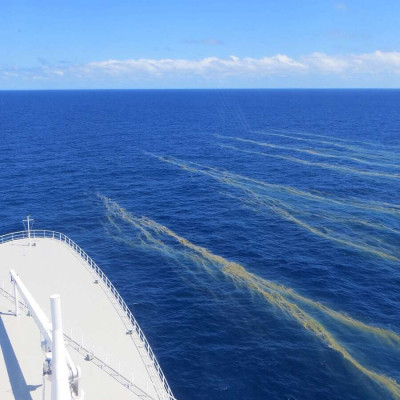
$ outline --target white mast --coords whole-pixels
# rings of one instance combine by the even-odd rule
[[[60,297],[58,294],[50,296],[52,327],[52,377],[51,400],[71,400],[71,396],[68,377],[69,379],[65,350],[63,334],[61,312]]]
[[[31,222],[33,226],[34,219],[31,219],[29,215],[28,215],[26,220],[23,220],[23,223],[27,222],[26,223],[26,225],[24,224],[26,230],[28,235],[28,245],[30,245],[31,231]]]

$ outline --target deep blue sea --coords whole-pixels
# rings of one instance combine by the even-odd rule
[[[38,91],[0,92],[0,233],[22,230],[21,220],[29,213],[35,220],[35,228],[62,231],[78,243],[103,269],[129,305],[154,349],[175,396],[180,400],[301,400],[400,399],[400,90],[129,90],[125,91]]]

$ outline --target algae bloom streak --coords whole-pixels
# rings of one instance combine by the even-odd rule
[[[336,339],[333,333],[312,315],[304,309],[304,304],[321,312],[326,316],[353,329],[357,329],[372,336],[380,341],[392,346],[398,351],[400,347],[400,337],[394,332],[366,324],[325,306],[318,302],[297,293],[293,290],[284,286],[257,276],[238,263],[230,261],[221,256],[215,254],[204,247],[196,245],[165,226],[143,216],[139,218],[121,207],[114,201],[102,195],[98,195],[106,207],[108,220],[115,231],[114,237],[130,246],[145,246],[166,256],[180,257],[183,261],[194,263],[214,276],[213,269],[217,270],[225,276],[231,279],[235,284],[245,288],[251,292],[257,294],[271,305],[296,321],[305,329],[313,334],[331,348],[342,355],[351,365],[370,379],[385,389],[396,399],[400,399],[400,386],[394,379],[377,372],[372,368],[363,364],[352,355],[350,349]],[[124,223],[134,229],[131,235],[124,233],[121,227]]]
[[[392,244],[398,239],[398,230],[380,223],[380,213],[398,215],[400,211],[398,204],[385,204],[347,199],[341,199],[330,196],[324,196],[285,185],[273,184],[212,167],[206,166],[192,162],[188,162],[175,158],[169,158],[150,154],[162,162],[176,166],[185,171],[207,176],[234,190],[230,196],[237,199],[243,204],[257,212],[264,213],[273,213],[279,217],[292,223],[311,234],[341,246],[349,247],[359,252],[369,254],[398,264],[400,256],[397,246]],[[365,226],[386,230],[387,241],[382,241],[379,236],[362,229]],[[364,220],[360,217],[355,220],[353,214],[354,209],[365,210],[369,212]],[[332,205],[334,210],[327,210],[326,205]],[[351,230],[351,236],[344,232]],[[358,225],[354,227],[354,221]]]

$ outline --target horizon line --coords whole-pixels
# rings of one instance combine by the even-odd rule
[[[170,88],[36,88],[14,89],[0,89],[0,92],[29,91],[170,91],[175,90],[179,91],[192,90],[197,90],[201,91],[208,90],[274,90],[389,90],[393,91],[400,90],[400,87],[396,88],[378,87],[322,87],[318,88],[308,87],[280,87],[274,88],[240,87],[218,88],[213,87],[207,88],[198,88],[194,87],[182,88],[176,88],[172,87]]]

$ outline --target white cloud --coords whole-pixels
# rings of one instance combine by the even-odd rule
[[[324,73],[340,73],[348,70],[351,65],[350,61],[348,56],[344,58],[336,56],[331,56],[321,53],[316,52],[303,58],[303,62],[307,65],[308,69]]]
[[[393,51],[389,52],[376,51],[371,53],[340,55],[331,55],[317,52],[295,59],[283,54],[259,58],[229,56],[228,58],[210,57],[195,60],[185,59],[139,59],[95,61],[79,65],[60,64],[56,66],[44,65],[34,68],[13,67],[0,69],[0,75],[1,81],[20,78],[27,80],[39,78],[52,81],[68,79],[73,81],[80,80],[98,81],[103,79],[125,81],[146,81],[159,82],[172,78],[176,80],[198,78],[211,82],[220,81],[228,78],[257,79],[271,76],[294,77],[325,75],[340,77],[365,76],[375,76],[400,75],[400,52]]]
[[[346,56],[330,56],[323,53],[314,53],[308,56],[302,58],[303,63],[308,67],[310,71],[325,73],[340,74],[376,74],[387,73],[400,74],[400,52],[388,52],[376,51],[371,53],[344,55]]]
[[[304,65],[292,59],[287,56],[279,54],[271,57],[257,58],[240,58],[235,56],[231,56],[227,58],[209,57],[198,60],[176,59],[158,59],[118,60],[110,60],[98,62],[92,62],[82,66],[77,66],[72,68],[82,73],[109,74],[110,76],[121,75],[147,74],[159,77],[166,75],[177,74],[211,76],[219,75],[219,77],[241,75],[248,75],[259,74],[263,75],[280,74],[285,72],[305,69]]]

